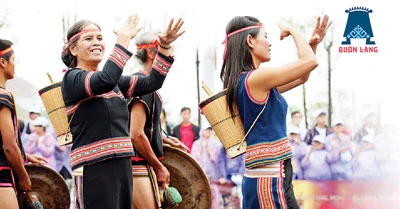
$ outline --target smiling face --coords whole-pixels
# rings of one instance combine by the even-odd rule
[[[85,27],[81,31],[88,30],[90,31],[81,34],[77,41],[76,45],[70,47],[71,54],[77,57],[77,66],[90,65],[98,65],[102,60],[104,55],[105,45],[101,32],[97,26],[93,24],[90,24]]]

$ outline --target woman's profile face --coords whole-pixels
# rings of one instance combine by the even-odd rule
[[[259,32],[255,38],[254,37],[255,42],[253,44],[254,48],[253,49],[253,55],[262,62],[265,62],[270,61],[271,57],[271,52],[270,54],[271,49],[271,45],[268,40],[267,38],[267,34],[264,27],[260,28]]]
[[[98,28],[98,27],[92,24],[90,24],[83,28],[82,30],[86,30],[95,29],[92,31],[90,31],[82,34],[77,41],[76,46],[72,47],[71,51],[73,55],[77,57],[78,65],[87,64],[94,64],[92,63],[99,64],[102,60],[104,55],[105,45],[101,32]]]

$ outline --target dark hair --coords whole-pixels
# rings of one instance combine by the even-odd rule
[[[188,107],[183,107],[180,112],[182,113],[183,112],[187,110],[190,112],[191,112],[191,109]]]
[[[75,37],[73,40],[70,40],[69,39],[81,31],[87,26],[92,24],[96,26],[100,30],[101,30],[100,26],[98,24],[88,20],[80,20],[74,24],[70,27],[67,33],[67,39],[69,41],[64,47],[64,49],[61,55],[61,58],[63,62],[67,67],[72,68],[76,67],[77,65],[77,60],[76,56],[72,55],[72,54],[69,49],[70,46],[75,46],[80,36]]]
[[[2,51],[12,46],[14,44],[11,41],[3,39],[0,39],[0,51]],[[9,61],[9,59],[14,52],[13,51],[12,49],[11,51],[5,54],[0,56],[0,58],[4,58],[5,60]]]
[[[243,71],[249,71],[255,69],[253,61],[249,48],[247,44],[247,36],[250,35],[253,37],[257,36],[260,30],[259,28],[254,28],[236,34],[228,38],[227,43],[226,56],[221,69],[220,77],[223,82],[223,86],[227,89],[227,93],[226,100],[230,111],[233,115],[234,107],[237,101],[237,86],[239,82],[240,76]],[[257,18],[249,16],[237,16],[230,20],[226,27],[226,34],[231,33],[239,29],[251,26],[260,25],[260,22]]]
[[[293,111],[291,114],[291,118],[293,118],[293,116],[297,114],[301,114],[301,112],[299,111]]]
[[[22,134],[23,131],[25,127],[24,121],[19,119],[18,120],[18,129],[20,134]]]

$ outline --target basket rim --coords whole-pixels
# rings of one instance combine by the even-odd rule
[[[215,94],[200,102],[198,106],[201,108],[202,108],[213,101],[214,101],[219,98],[226,95],[227,90],[225,89]]]
[[[61,87],[62,82],[61,81],[59,82],[53,83],[49,85],[44,87],[38,91],[39,95],[41,95],[46,92],[53,89],[60,87]]]

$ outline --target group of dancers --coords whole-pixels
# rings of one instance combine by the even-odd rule
[[[160,161],[163,156],[162,144],[167,144],[184,150],[188,149],[179,139],[165,135],[160,127],[160,114],[162,110],[162,99],[157,90],[161,88],[175,58],[170,46],[184,33],[182,19],[171,19],[165,32],[144,31],[140,36],[136,37],[142,28],[138,26],[139,18],[136,14],[128,17],[123,26],[113,32],[117,35],[116,43],[101,71],[98,67],[104,56],[105,45],[99,24],[88,20],[78,21],[69,28],[61,57],[68,69],[62,80],[62,93],[65,104],[73,140],[71,155],[71,164],[73,172],[74,207],[78,209],[101,209],[161,208],[160,201],[155,188],[167,188],[171,174]],[[281,39],[292,35],[298,54],[298,60],[279,67],[270,67],[260,68],[260,64],[270,60],[270,45],[264,25],[257,19],[249,16],[238,16],[229,21],[226,30],[224,60],[221,71],[221,78],[227,91],[228,108],[233,112],[234,106],[238,107],[246,133],[261,110],[260,118],[247,136],[246,167],[242,188],[243,194],[243,209],[270,208],[298,208],[291,183],[292,171],[290,159],[292,155],[289,142],[286,136],[286,123],[287,103],[281,94],[307,81],[311,71],[318,66],[315,54],[318,45],[323,39],[330,25],[329,17],[325,15],[322,19],[318,18],[312,37],[308,42],[301,34],[291,27],[281,26]],[[0,40],[0,196],[0,208],[18,208],[16,193],[30,191],[30,181],[23,164],[26,160],[35,163],[41,163],[44,159],[25,154],[19,136],[15,104],[11,92],[6,89],[6,81],[14,77],[14,53],[9,40]],[[129,76],[122,75],[125,64],[134,54],[128,50],[130,42],[136,38],[136,57],[142,64],[142,71]]]

